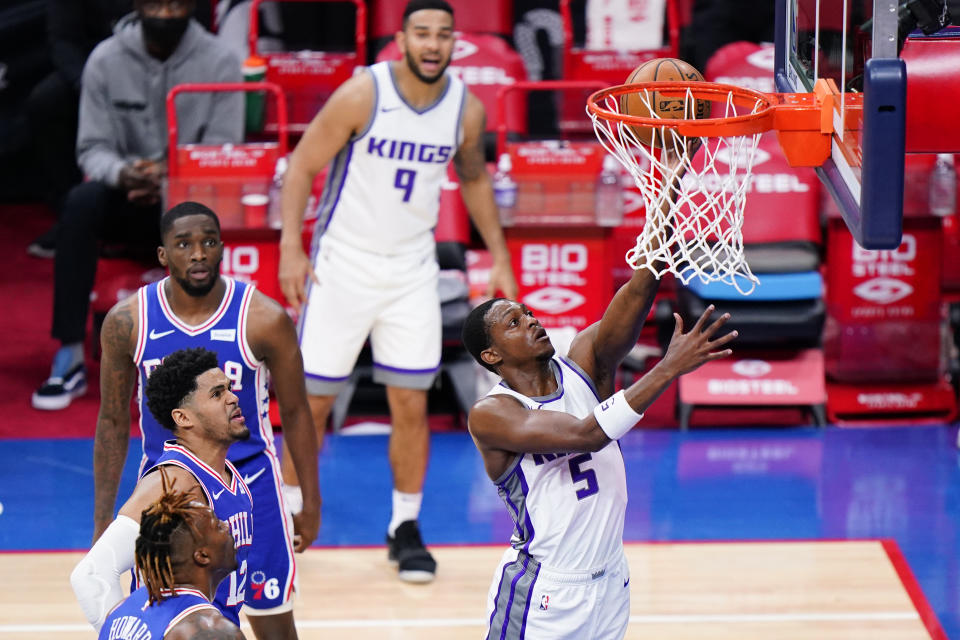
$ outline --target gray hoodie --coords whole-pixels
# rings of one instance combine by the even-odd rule
[[[147,54],[139,21],[132,22],[96,47],[87,61],[83,71],[77,149],[78,162],[86,177],[116,187],[122,166],[138,159],[165,160],[167,149],[166,94],[177,84],[201,82],[242,82],[241,64],[230,51],[192,19],[177,48],[163,63]],[[191,93],[180,95],[177,100],[178,142],[183,143],[217,144],[243,142],[244,101],[242,93]]]

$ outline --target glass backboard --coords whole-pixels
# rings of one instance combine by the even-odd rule
[[[895,0],[777,0],[775,70],[777,90],[781,92],[810,93],[818,79],[827,79],[833,98],[833,136],[830,157],[817,171],[842,213],[856,241],[866,249],[892,249],[900,245],[902,230],[906,100],[906,66],[898,57],[899,17],[902,9]]]

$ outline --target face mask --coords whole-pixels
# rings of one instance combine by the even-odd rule
[[[189,23],[189,17],[169,18],[160,18],[144,16],[141,19],[145,38],[151,43],[171,53],[178,45]]]

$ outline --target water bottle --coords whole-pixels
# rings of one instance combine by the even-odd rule
[[[606,154],[603,160],[602,169],[597,178],[595,189],[595,215],[596,223],[601,226],[614,227],[621,224],[623,216],[623,192],[619,164],[616,158]]]
[[[270,184],[268,193],[269,201],[268,207],[267,223],[270,228],[277,229],[282,228],[281,205],[281,193],[283,182],[283,178],[288,166],[288,161],[286,157],[279,157],[276,163],[275,172]]]
[[[264,126],[266,98],[266,91],[246,91],[245,95],[245,128],[248,133],[261,133]],[[245,82],[264,82],[267,70],[267,62],[263,59],[256,56],[251,56],[243,62],[242,71]]]
[[[493,180],[494,198],[499,210],[501,223],[504,227],[512,225],[514,210],[517,199],[517,184],[511,176],[512,166],[511,156],[507,153],[502,153],[499,158],[496,171]]]
[[[937,154],[937,159],[929,178],[929,207],[931,214],[941,217],[951,216],[955,211],[957,180],[953,154],[947,153]]]

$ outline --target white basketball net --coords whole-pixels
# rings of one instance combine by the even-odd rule
[[[600,143],[631,173],[646,205],[646,222],[634,248],[626,253],[627,263],[634,269],[646,268],[659,277],[668,272],[673,273],[686,285],[695,275],[704,283],[719,281],[736,287],[744,295],[751,293],[758,282],[745,259],[742,232],[744,206],[751,179],[751,170],[761,135],[687,138],[672,134],[670,126],[658,127],[656,136],[665,142],[662,150],[640,140],[630,125],[596,115],[588,110]],[[712,118],[743,115],[743,108],[738,111],[729,94],[724,114],[716,113],[719,105],[714,101]],[[658,117],[651,105],[653,92],[643,89],[636,93],[653,117]],[[685,99],[685,119],[694,119],[695,98],[688,89]],[[602,107],[619,114],[619,97],[607,96]],[[764,106],[759,100],[753,112]],[[693,162],[698,150],[702,157]]]

